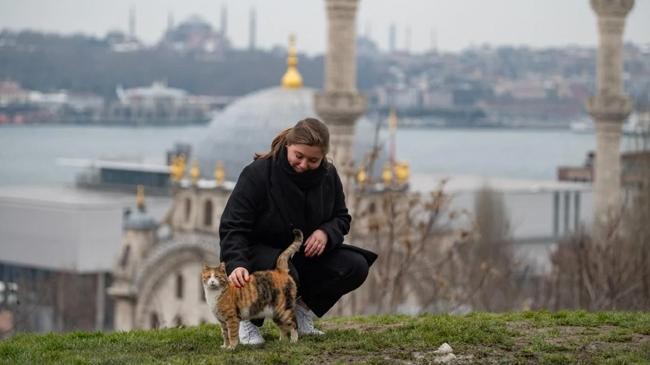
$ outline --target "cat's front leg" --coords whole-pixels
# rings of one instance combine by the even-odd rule
[[[227,323],[224,321],[219,320],[220,323],[223,340],[223,346],[222,344],[221,348],[227,348],[229,344],[229,338],[228,334]]]
[[[227,349],[232,350],[236,348],[239,343],[239,327],[240,319],[235,317],[230,318],[226,319],[226,323],[229,341],[227,345]]]

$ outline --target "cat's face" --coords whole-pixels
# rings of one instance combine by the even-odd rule
[[[226,288],[228,281],[225,270],[225,266],[222,262],[219,266],[215,267],[204,265],[202,271],[202,281],[204,285],[211,289]]]

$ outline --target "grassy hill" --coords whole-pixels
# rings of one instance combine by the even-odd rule
[[[456,357],[450,364],[488,363],[499,364],[567,364],[571,363],[650,364],[650,313],[596,312],[530,312],[499,314],[476,313],[464,316],[441,315],[348,317],[332,318],[318,322],[328,333],[322,337],[302,337],[296,345],[278,341],[278,333],[274,325],[266,323],[263,331],[267,344],[258,348],[240,346],[234,352],[219,348],[223,340],[217,325],[122,333],[77,333],[40,335],[22,334],[0,342],[0,363],[13,364],[123,364],[163,363],[180,364],[334,364],[341,363],[396,364],[431,364],[442,358],[433,352],[443,343],[450,344]]]

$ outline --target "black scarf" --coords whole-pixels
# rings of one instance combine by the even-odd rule
[[[327,171],[327,161],[323,158],[318,168],[312,170],[308,170],[301,173],[296,172],[289,163],[288,158],[288,151],[286,147],[284,147],[280,150],[277,163],[282,170],[293,183],[301,190],[305,192],[311,188],[321,183]]]
[[[323,183],[328,170],[328,165],[324,158],[319,168],[299,173],[295,172],[288,162],[286,147],[283,147],[278,156],[272,162],[272,194],[276,197],[274,199],[280,213],[289,226],[289,234],[293,228],[301,229],[306,238],[328,218],[324,216],[323,197]]]

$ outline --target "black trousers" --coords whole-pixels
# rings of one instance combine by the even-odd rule
[[[341,297],[359,287],[365,280],[368,274],[369,267],[376,256],[369,258],[360,248],[345,246],[328,251],[317,257],[305,257],[302,251],[296,253],[290,262],[290,273],[298,285],[298,294],[304,303],[319,317],[323,316]],[[282,250],[264,245],[256,245],[253,250],[251,260],[252,271],[269,270],[275,268],[276,260]]]

